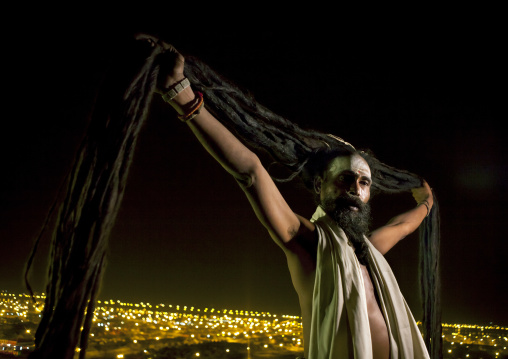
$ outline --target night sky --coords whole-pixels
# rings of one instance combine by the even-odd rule
[[[32,34],[30,42],[11,35],[5,42],[11,56],[4,56],[4,85],[9,91],[4,95],[2,181],[0,188],[0,288],[13,292],[26,292],[22,279],[24,268],[34,241],[86,131],[86,120],[103,66],[110,58],[110,43],[134,30],[158,32],[184,52],[200,57],[219,72],[254,93],[259,102],[304,127],[312,127],[342,137],[356,147],[368,147],[385,163],[420,174],[435,191],[440,204],[442,241],[441,256],[443,323],[508,324],[506,305],[507,249],[505,230],[508,170],[504,145],[506,113],[505,59],[501,57],[503,45],[494,22],[485,26],[466,22],[437,27],[378,29],[310,27],[295,23],[283,27],[266,24],[246,27],[193,27],[185,31],[176,31],[160,20],[147,25],[143,21],[103,28],[95,23],[50,22],[25,19],[12,34]],[[201,148],[184,124],[180,123],[162,100],[155,97],[146,125],[140,136],[123,203],[109,244],[109,255],[100,298],[206,307],[264,311],[300,315],[297,297],[291,282],[284,255],[258,222],[246,199],[231,177]],[[417,274],[418,240],[416,232],[386,254],[416,319],[421,319]],[[409,193],[397,195],[380,195],[372,199],[374,228],[415,204]],[[279,186],[291,207],[298,213],[310,218],[315,208],[311,196],[296,182]],[[31,278],[34,290],[43,291],[50,236],[45,236],[38,251]]]

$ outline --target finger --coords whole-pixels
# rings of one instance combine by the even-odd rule
[[[160,40],[155,36],[149,34],[143,33],[136,33],[134,36],[135,40],[144,41],[148,42],[151,46],[152,47],[158,46],[157,45]]]
[[[166,51],[174,53],[179,54],[179,53],[174,46],[170,44],[155,36],[149,34],[143,33],[138,33],[133,36],[137,40],[145,41],[149,42],[152,47],[161,46],[166,53]]]

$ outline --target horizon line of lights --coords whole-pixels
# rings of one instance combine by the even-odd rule
[[[277,314],[272,314],[269,312],[263,312],[248,310],[204,308],[202,312],[201,312],[201,308],[197,308],[193,306],[185,306],[159,303],[155,305],[155,309],[159,309],[167,307],[178,311],[182,310],[192,312],[195,310],[201,313],[214,313],[218,315],[222,314],[250,316],[277,317]],[[459,324],[442,323],[442,327],[466,328],[471,329],[485,329],[508,330],[508,327],[492,324],[493,325],[470,324],[459,323]],[[131,307],[138,309],[143,308],[154,308],[152,304],[143,302],[135,303],[129,303],[118,300],[108,299],[110,300],[97,300],[96,303],[103,305],[117,305]],[[24,293],[19,294],[9,293],[5,291],[0,291],[0,296],[18,298],[16,297],[45,299],[45,293],[31,295]],[[301,316],[291,315],[279,315],[283,318],[296,319],[301,319]],[[417,321],[417,324],[421,324],[421,321]],[[97,305],[97,309],[99,309],[100,305]],[[38,303],[32,303],[33,304],[40,304]]]

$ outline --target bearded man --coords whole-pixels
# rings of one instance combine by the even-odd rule
[[[314,159],[322,170],[314,175],[313,183],[319,206],[310,220],[293,212],[258,157],[213,116],[203,105],[205,100],[202,94],[194,91],[184,75],[184,57],[170,45],[150,36],[140,36],[155,46],[163,46],[171,56],[166,56],[158,77],[158,90],[188,126],[208,152],[234,177],[246,195],[259,220],[286,255],[293,284],[298,295],[302,313],[305,357],[310,359],[333,358],[429,358],[427,350],[411,313],[401,294],[392,272],[383,256],[399,241],[417,229],[429,212],[433,204],[432,192],[427,183],[413,191],[417,206],[395,217],[386,225],[368,234],[370,212],[368,203],[371,195],[372,178],[371,169],[360,151],[325,152],[322,156],[316,155]]]

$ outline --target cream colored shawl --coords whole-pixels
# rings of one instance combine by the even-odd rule
[[[316,226],[319,236],[316,271],[313,298],[310,340],[309,347],[309,359],[335,359],[350,358],[371,359],[373,355],[363,278],[360,265],[352,247],[347,244],[347,239],[343,231],[319,206],[311,220]],[[386,320],[390,339],[390,359],[403,358],[429,358],[423,339],[407,304],[401,293],[392,271],[382,254],[367,241],[370,251],[370,272],[380,300],[381,309]]]

